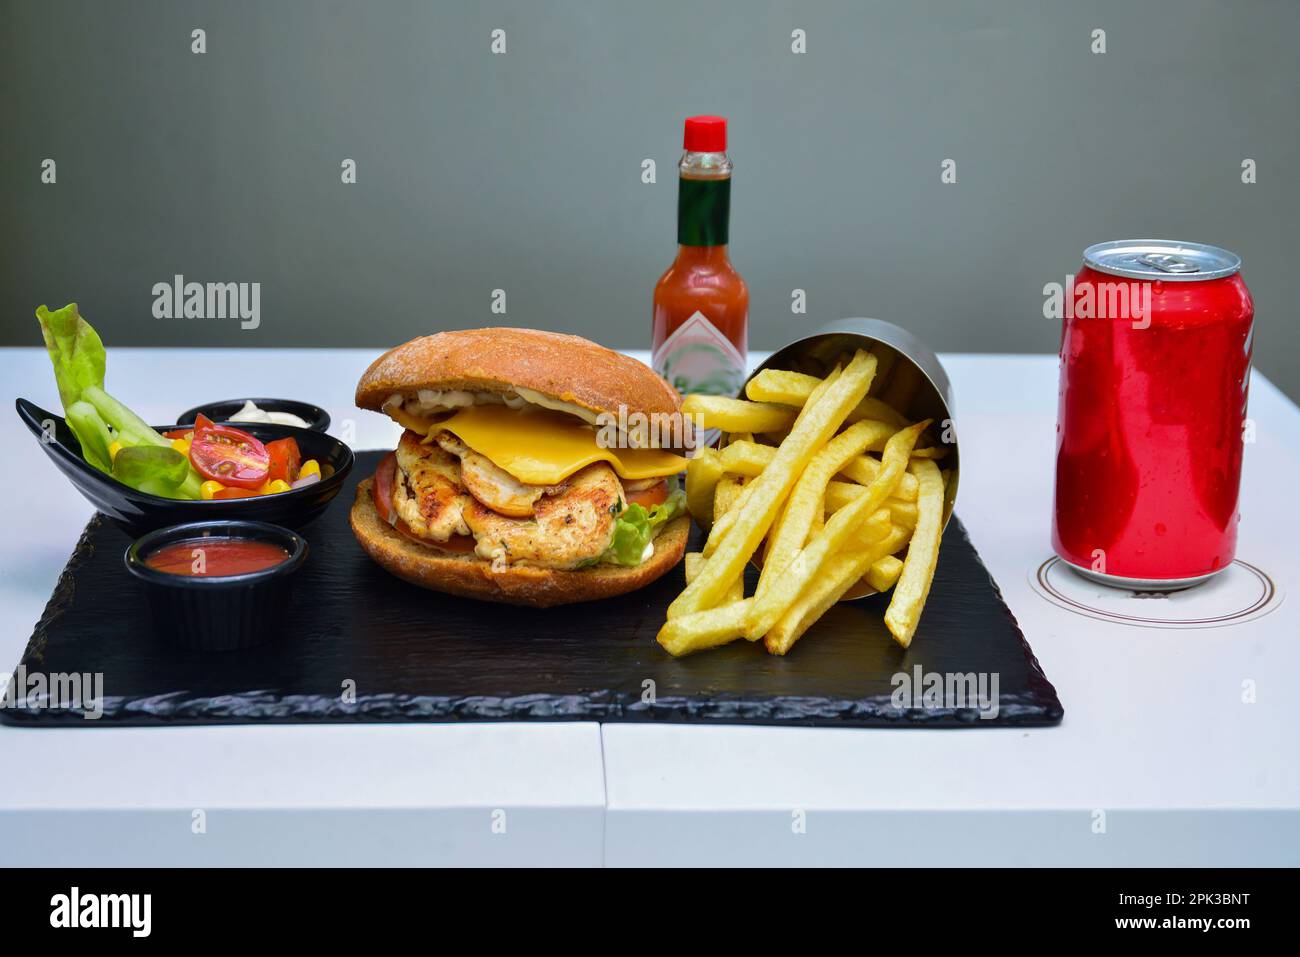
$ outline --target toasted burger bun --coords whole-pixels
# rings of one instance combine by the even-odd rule
[[[654,540],[655,552],[649,560],[635,567],[601,564],[578,570],[559,570],[517,566],[494,572],[489,563],[470,553],[441,552],[421,545],[392,528],[376,511],[371,490],[371,478],[359,483],[350,516],[352,531],[365,552],[379,565],[397,577],[424,588],[460,596],[508,604],[541,607],[596,600],[636,590],[663,576],[681,561],[686,546],[690,523],[689,516],[683,515],[667,524]]]
[[[490,328],[445,332],[412,340],[385,353],[372,363],[358,382],[355,399],[358,407],[378,411],[393,394],[412,396],[422,389],[441,391],[457,390],[504,394],[521,387],[556,401],[573,404],[593,415],[616,414],[623,405],[629,414],[680,413],[680,397],[672,387],[643,363],[580,337],[528,329]]]

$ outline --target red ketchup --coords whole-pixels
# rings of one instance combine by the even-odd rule
[[[161,547],[150,553],[144,560],[148,567],[170,574],[200,577],[219,577],[237,575],[264,570],[284,562],[290,556],[285,549],[272,543],[248,538],[222,537],[201,537],[172,543]]]
[[[1240,258],[1225,250],[1199,244],[1158,241],[1125,241],[1088,247],[1084,266],[1067,295],[1061,349],[1053,544],[1058,555],[1090,578],[1122,587],[1167,590],[1194,584],[1226,568],[1233,560],[1237,538],[1239,489],[1254,316],[1252,297],[1239,274]]]

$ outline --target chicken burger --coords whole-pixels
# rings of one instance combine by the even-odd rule
[[[682,560],[690,524],[678,478],[687,461],[677,451],[690,443],[676,391],[642,363],[579,337],[523,329],[492,328],[446,332],[415,339],[380,356],[365,372],[356,389],[357,406],[387,414],[405,428],[396,450],[383,459],[373,477],[360,483],[350,516],[353,532],[368,556],[397,577],[433,590],[485,600],[540,607],[598,599],[632,591],[660,577]]]

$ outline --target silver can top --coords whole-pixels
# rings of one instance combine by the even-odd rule
[[[1093,270],[1112,275],[1152,281],[1184,282],[1213,280],[1233,275],[1241,270],[1241,258],[1233,252],[1212,245],[1164,240],[1124,240],[1100,243],[1090,246],[1084,251],[1084,263]]]

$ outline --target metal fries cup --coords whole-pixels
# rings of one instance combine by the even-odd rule
[[[934,419],[929,433],[942,440],[949,437],[947,454],[939,462],[940,468],[952,471],[946,487],[942,522],[945,529],[953,512],[960,478],[959,457],[952,390],[948,376],[937,356],[924,342],[903,328],[882,320],[866,318],[847,318],[831,322],[777,350],[751,373],[750,380],[764,369],[792,370],[824,377],[841,355],[861,349],[875,350],[885,347],[897,354],[889,368],[884,370],[885,360],[881,361],[880,382],[873,385],[871,395],[880,398],[900,375],[913,386],[906,401],[898,403],[897,410],[911,421]],[[875,593],[863,583],[849,592],[840,600],[851,600]],[[743,385],[738,397],[746,398]]]

